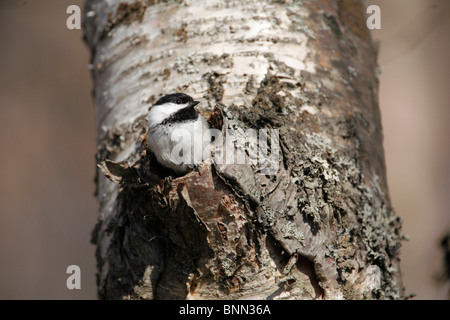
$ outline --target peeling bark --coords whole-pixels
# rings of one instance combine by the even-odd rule
[[[242,1],[111,1],[87,0],[84,20],[85,40],[91,49],[98,134],[98,193],[100,217],[92,237],[97,249],[99,298],[110,299],[395,299],[404,297],[399,267],[399,256],[401,221],[391,207],[386,180],[378,91],[376,53],[366,26],[360,1],[287,1],[252,0]],[[252,163],[229,165],[206,161],[198,171],[168,181],[145,147],[146,115],[149,106],[162,95],[176,91],[184,92],[203,102],[201,112],[223,131],[234,129],[238,143],[246,140],[246,129],[274,129],[279,133],[279,170],[274,175],[262,175]],[[275,152],[275,145],[269,145],[270,151]]]

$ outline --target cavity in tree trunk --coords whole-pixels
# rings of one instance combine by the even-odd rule
[[[85,39],[91,51],[97,128],[98,194],[100,217],[92,237],[97,249],[99,297],[109,299],[333,299],[400,298],[404,295],[399,271],[400,221],[391,207],[387,188],[378,95],[376,52],[365,24],[364,9],[359,1],[271,1],[267,0],[225,1],[220,0],[138,1],[87,0],[84,16]],[[154,168],[145,145],[147,110],[161,95],[183,91],[201,101],[200,110],[207,117],[220,120],[217,127],[223,131],[233,129],[237,149],[244,150],[249,129],[261,129],[269,135],[267,149],[280,160],[270,163],[279,169],[268,173],[253,163],[235,164],[204,162],[199,172],[194,171],[167,183]]]

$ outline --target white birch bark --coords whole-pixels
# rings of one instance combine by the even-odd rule
[[[175,180],[170,191],[156,184],[147,193],[148,198],[124,187],[119,173],[115,175],[103,164],[103,174],[98,174],[99,223],[93,236],[97,246],[99,297],[104,298],[264,299],[306,299],[399,298],[403,294],[398,266],[399,222],[390,206],[385,178],[384,159],[377,96],[376,57],[367,32],[360,25],[362,8],[356,1],[280,1],[258,0],[231,1],[209,0],[162,1],[139,1],[87,0],[84,21],[86,40],[92,51],[91,65],[94,82],[99,162],[109,159],[116,163],[127,160],[131,167],[140,157],[140,140],[146,128],[145,117],[148,109],[161,95],[182,91],[201,101],[200,109],[206,116],[219,101],[227,106],[225,126],[237,128],[276,128],[280,134],[282,153],[279,172],[273,177],[258,176],[252,166],[216,166],[215,172],[208,163],[201,171],[201,179],[194,173]],[[162,195],[175,215],[166,221],[168,213],[152,202],[156,194]],[[173,235],[186,222],[201,239],[193,239],[190,231],[177,238]],[[156,231],[158,222],[165,231]],[[152,221],[151,227],[146,225],[145,218]]]

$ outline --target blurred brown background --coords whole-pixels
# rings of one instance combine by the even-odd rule
[[[0,273],[0,299],[96,299],[94,246],[90,244],[90,235],[97,218],[97,205],[94,197],[95,149],[94,111],[91,96],[92,83],[87,66],[89,59],[88,52],[82,41],[82,31],[66,29],[66,8],[73,3],[82,7],[83,0],[0,0]],[[416,299],[446,299],[448,287],[433,280],[439,271],[442,258],[439,248],[440,237],[450,228],[450,169],[448,165],[450,157],[449,60],[450,0],[373,0],[366,3],[380,5],[382,15],[381,30],[373,31],[373,37],[381,42],[379,61],[381,67],[380,106],[382,111],[390,193],[394,207],[404,221],[404,232],[412,240],[403,243],[401,254],[403,275],[407,293],[416,293]],[[81,266],[81,290],[67,290],[66,285],[66,267],[73,264]]]

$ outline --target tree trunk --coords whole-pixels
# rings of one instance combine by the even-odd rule
[[[97,249],[99,298],[108,299],[396,299],[404,296],[399,267],[399,255],[401,222],[391,207],[387,188],[378,95],[376,52],[365,24],[364,9],[359,1],[296,1],[254,0],[238,1],[206,0],[139,1],[87,0],[84,16],[85,39],[92,52],[92,69],[98,133],[98,194],[100,217],[92,237]],[[162,94],[184,92],[201,101],[201,112],[221,120],[218,128],[230,139],[228,130],[233,129],[237,149],[245,150],[249,129],[264,129],[271,138],[266,146],[275,157],[270,166],[278,170],[270,172],[250,161],[243,164],[220,163],[208,160],[199,169],[168,183],[153,169],[145,144],[147,110]]]

